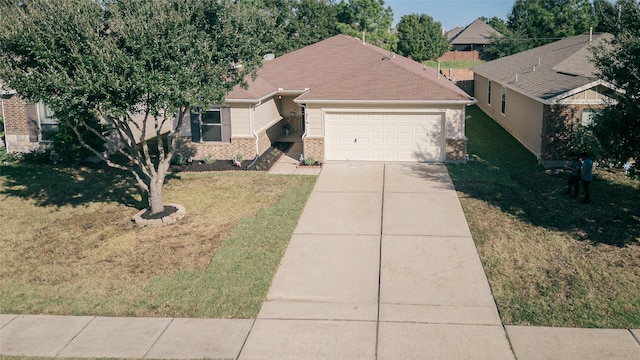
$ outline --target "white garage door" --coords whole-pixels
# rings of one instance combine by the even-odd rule
[[[417,161],[440,162],[444,160],[443,114],[368,113],[325,113],[325,160],[395,161]]]

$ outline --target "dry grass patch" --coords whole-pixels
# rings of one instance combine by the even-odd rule
[[[250,222],[259,219],[265,211],[281,211],[282,219],[268,217],[266,221],[288,223],[279,229],[273,247],[264,248],[258,239],[261,232],[268,233],[269,222],[252,227],[254,234],[246,234],[249,250],[262,252],[264,256],[277,257],[275,264],[267,264],[266,273],[274,272],[316,177],[273,176],[262,173],[235,173],[200,175],[185,175],[168,180],[164,190],[165,201],[184,204],[188,215],[177,225],[155,228],[138,228],[130,219],[140,205],[140,199],[126,181],[126,175],[107,169],[83,169],[11,166],[3,168],[0,178],[0,221],[3,229],[0,240],[0,307],[3,313],[33,313],[120,316],[177,316],[230,317],[238,315],[236,299],[226,299],[227,305],[214,314],[207,309],[191,307],[187,313],[178,306],[167,306],[154,300],[163,294],[152,294],[149,286],[151,282],[174,277],[186,271],[198,273],[217,272],[211,267],[213,259],[241,221]],[[267,291],[262,294],[254,292],[236,295],[258,297],[252,301],[260,304]],[[178,297],[198,297],[200,293],[172,294]],[[36,181],[43,170],[49,174]],[[261,288],[268,288],[269,278],[260,280],[268,283]],[[237,263],[250,268],[256,264]],[[232,262],[237,254],[229,253]]]

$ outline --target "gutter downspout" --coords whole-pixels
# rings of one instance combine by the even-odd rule
[[[255,139],[255,150],[256,154],[255,157],[256,161],[259,156],[259,150],[258,135],[255,131],[255,123],[254,125],[255,119],[255,113],[256,107],[260,105],[262,101],[261,101],[251,107],[250,124],[250,130]]]
[[[6,126],[7,128],[6,121],[4,101],[4,96],[0,96],[1,107],[2,109],[3,129],[5,136],[4,144],[6,152],[8,155],[10,153],[8,141],[7,143],[6,139],[6,133],[7,135]]]

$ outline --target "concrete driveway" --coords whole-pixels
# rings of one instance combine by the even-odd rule
[[[240,359],[372,359],[463,359],[514,359],[511,351],[464,215],[445,165],[361,163],[327,163],[324,167],[305,208],[262,309],[240,355]]]

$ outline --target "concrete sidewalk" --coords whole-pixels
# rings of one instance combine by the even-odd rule
[[[0,354],[63,357],[264,359],[609,359],[640,359],[639,331],[502,326],[488,284],[452,183],[444,165],[360,163],[327,163],[324,167],[300,219],[258,318],[249,320],[89,317],[0,315]]]

